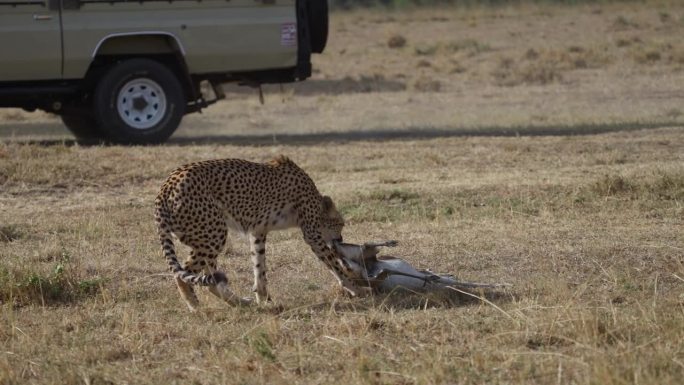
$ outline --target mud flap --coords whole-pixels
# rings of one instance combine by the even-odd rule
[[[307,15],[310,33],[310,41],[312,53],[322,53],[326,46],[328,35],[329,22],[328,9],[328,0],[307,0]]]

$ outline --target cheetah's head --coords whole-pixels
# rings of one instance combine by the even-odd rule
[[[344,219],[337,209],[331,198],[328,196],[323,196],[322,199],[321,226],[321,232],[325,242],[329,245],[332,245],[333,241],[342,242],[342,230],[344,226]]]

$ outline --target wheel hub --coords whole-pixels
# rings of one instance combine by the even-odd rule
[[[167,102],[164,91],[158,83],[148,78],[138,78],[130,81],[123,86],[119,91],[117,98],[117,110],[121,119],[129,126],[133,128],[142,130],[152,128],[162,120],[166,112]]]
[[[132,107],[136,110],[140,111],[144,111],[146,107],[150,105],[143,95],[136,97],[132,100]]]

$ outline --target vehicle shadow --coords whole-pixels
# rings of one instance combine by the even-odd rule
[[[457,137],[507,137],[530,136],[571,136],[594,135],[618,132],[633,131],[671,127],[683,127],[680,122],[626,123],[566,125],[527,126],[494,126],[475,128],[431,128],[413,127],[401,129],[386,129],[358,130],[339,132],[331,132],[292,134],[222,135],[205,135],[172,137],[166,144],[179,146],[204,144],[263,145],[283,144],[288,145],[313,145],[334,142],[376,141],[399,140],[424,140]]]
[[[317,145],[326,143],[368,141],[426,140],[443,138],[464,137],[511,137],[526,136],[530,137],[543,136],[581,136],[655,129],[669,127],[684,127],[681,122],[670,121],[648,123],[638,122],[629,122],[598,124],[521,126],[493,126],[470,128],[455,127],[447,128],[412,127],[399,129],[385,128],[366,130],[361,129],[339,132],[264,134],[224,135],[185,135],[171,137],[164,145],[181,146],[203,145],[207,144],[220,145],[252,146],[257,145]],[[6,140],[18,143],[45,146],[52,146],[56,145],[71,146],[76,144],[85,145],[102,145],[102,143],[80,143],[72,139],[56,139],[38,140],[7,137]],[[0,141],[4,137],[0,135]]]
[[[304,82],[295,83],[282,86],[278,85],[262,85],[262,91],[269,94],[290,93],[300,96],[327,95],[337,95],[355,93],[384,92],[399,92],[407,89],[406,83],[398,80],[393,80],[385,78],[381,75],[373,76],[362,76],[357,79],[350,77],[346,77],[339,79],[309,79]],[[227,84],[223,87],[225,94],[235,94],[239,95],[254,94],[254,88],[242,86],[234,84]]]

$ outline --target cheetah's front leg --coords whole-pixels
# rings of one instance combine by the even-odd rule
[[[253,290],[256,294],[256,299],[258,304],[262,304],[270,300],[267,290],[266,266],[265,253],[265,248],[266,234],[250,234],[250,246],[252,257],[254,277],[254,283]]]

